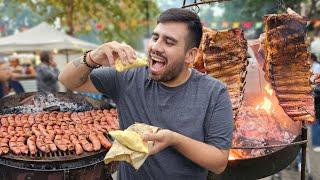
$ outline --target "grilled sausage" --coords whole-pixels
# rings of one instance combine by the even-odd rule
[[[71,134],[67,133],[69,134],[66,134],[62,136],[62,140],[63,144],[65,144],[66,145],[68,150],[70,151],[74,150],[74,144],[70,141],[69,136]]]
[[[33,135],[31,136],[27,139],[27,145],[31,154],[33,155],[37,153],[36,140],[36,136]]]
[[[90,141],[92,142],[93,148],[95,151],[99,151],[101,148],[101,144],[99,138],[94,134],[96,133],[90,133],[89,136]]]
[[[97,133],[97,137],[98,137],[102,146],[107,149],[110,149],[111,145],[111,144],[107,138],[102,134],[104,133]]]
[[[44,142],[44,138],[45,138],[42,134],[40,137],[39,135],[36,139],[36,145],[38,149],[46,153],[49,153],[50,152],[50,148],[49,145]]]
[[[0,138],[0,155],[5,154],[7,154],[9,151],[9,144],[8,146],[9,139],[7,138]]]
[[[10,138],[9,143],[10,150],[14,152],[13,153],[17,154],[17,155],[21,154],[21,150],[20,149],[17,145],[17,137],[16,136],[12,136],[14,137]]]
[[[56,135],[54,141],[55,144],[60,150],[65,151],[68,149],[67,145],[62,142],[62,135]]]
[[[31,127],[35,122],[35,116],[32,114],[30,114],[28,118],[28,121]]]
[[[28,154],[28,147],[25,143],[26,140],[25,137],[20,136],[20,137],[17,138],[17,146],[19,147],[22,154]]]
[[[1,127],[5,127],[4,126],[6,127],[9,126],[9,123],[7,118],[3,117],[1,119]]]
[[[41,136],[41,133],[39,129],[37,124],[34,124],[31,128],[32,132],[38,137]]]
[[[93,149],[93,145],[89,142],[87,140],[86,136],[82,135],[79,135],[78,137],[80,142],[82,146],[85,151],[91,152],[95,149]]]
[[[57,151],[57,147],[52,140],[52,138],[50,137],[45,137],[44,139],[44,143],[46,143],[49,147],[50,151],[53,152]]]
[[[0,155],[6,153],[10,150],[16,154],[26,154],[29,152],[34,155],[39,150],[47,153],[51,151],[53,152],[59,149],[63,151],[71,151],[75,150],[76,154],[82,154],[84,150],[89,152],[101,150],[101,144],[104,148],[109,149],[111,144],[103,134],[117,127],[116,110],[94,110],[90,111],[77,113],[73,112],[58,112],[14,115],[10,114],[0,116]]]
[[[83,149],[80,143],[80,142],[76,136],[77,135],[72,134],[71,136],[70,134],[70,139],[73,144],[74,144],[76,153],[78,155],[83,153]]]

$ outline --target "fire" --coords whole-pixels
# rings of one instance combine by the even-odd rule
[[[232,160],[241,159],[241,157],[238,152],[237,150],[233,149],[231,149],[229,153],[229,155],[228,160]]]
[[[266,112],[270,114],[271,112],[272,104],[271,100],[266,97],[264,97],[264,101],[261,107],[262,110],[263,108]]]
[[[269,98],[265,97],[264,96],[264,100],[262,104],[261,105],[257,105],[256,108],[256,110],[262,109],[264,110],[269,114],[273,111],[272,104],[271,100]]]
[[[273,92],[272,88],[271,90],[270,84],[267,84],[264,89],[265,89],[267,93],[271,96],[272,96]]]
[[[236,158],[231,154],[229,154],[228,160],[235,160]]]
[[[273,107],[272,102],[268,97],[264,97],[264,101],[259,105],[256,106],[256,110],[262,109],[266,111],[269,115],[272,111],[273,113]],[[270,86],[271,85],[267,84],[264,89],[265,89],[266,93],[267,92],[271,97],[273,93],[273,91]]]

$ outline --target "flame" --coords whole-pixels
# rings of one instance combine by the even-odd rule
[[[231,149],[229,153],[229,155],[228,160],[232,160],[241,159],[241,155],[239,155],[238,151],[234,149]]]
[[[271,113],[273,109],[272,108],[272,103],[270,99],[266,97],[264,97],[264,100],[262,104],[261,105],[257,105],[256,110],[262,109],[264,110],[269,114]]]
[[[235,160],[236,159],[235,156],[234,156],[231,154],[229,154],[228,160]]]
[[[268,97],[264,97],[264,101],[259,105],[257,105],[255,109],[257,110],[261,109],[265,110],[269,115],[274,109],[273,108],[272,102]],[[273,94],[273,90],[271,88],[270,84],[268,84],[264,87],[266,88],[264,88],[268,95],[272,96]]]
[[[271,90],[270,84],[267,84],[264,89],[265,89],[267,93],[271,96],[272,96],[273,92],[272,88]]]

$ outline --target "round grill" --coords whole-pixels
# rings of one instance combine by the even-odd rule
[[[112,107],[108,102],[95,100],[85,96],[73,94],[60,93],[50,94],[49,93],[50,98],[46,98],[49,94],[38,93],[33,92],[31,93],[25,93],[13,96],[6,97],[0,100],[0,114],[8,114],[31,113],[42,111],[54,111],[58,109],[61,111],[67,111],[78,112],[87,111],[95,109],[108,109]],[[23,170],[42,171],[61,171],[84,168],[95,165],[102,162],[107,150],[102,147],[100,151],[84,152],[78,156],[74,151],[63,151],[59,150],[55,152],[45,153],[39,150],[35,155],[28,154],[24,155],[17,155],[11,152],[0,156],[0,164],[6,166]],[[104,168],[109,171],[114,172],[116,168],[116,164],[112,163]],[[35,104],[37,100],[40,98],[41,104]]]

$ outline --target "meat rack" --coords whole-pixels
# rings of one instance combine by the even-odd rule
[[[230,0],[194,0],[194,1],[190,3],[191,2],[187,2],[187,0],[183,0],[183,3],[182,8],[191,8],[194,12],[199,13],[200,9],[199,5],[206,4],[219,3],[225,1],[232,1]]]
[[[217,2],[230,1],[232,0],[195,0],[191,3],[188,3],[187,0],[183,0],[183,3],[182,8],[192,7],[197,6],[203,4],[208,4]]]

